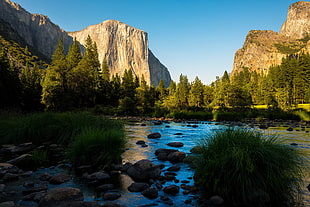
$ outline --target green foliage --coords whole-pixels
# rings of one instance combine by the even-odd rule
[[[100,166],[100,165],[104,168],[109,167],[113,163],[118,163],[125,143],[125,138],[124,131],[117,128],[119,127],[113,127],[107,130],[102,130],[104,129],[89,127],[91,128],[84,128],[79,135],[77,135],[70,148],[69,157],[73,162],[79,166],[84,164],[88,164],[90,163],[95,166]]]
[[[310,121],[310,113],[304,110],[299,109],[299,110],[294,113],[295,114],[300,117],[301,120],[306,121]]]
[[[74,113],[58,113],[47,112],[43,113],[36,113],[28,115],[23,116],[19,115],[5,116],[1,117],[0,124],[0,138],[1,136],[0,144],[4,144],[11,143],[17,144],[27,142],[32,142],[37,145],[46,141],[51,141],[57,143],[62,143],[67,144],[71,142],[77,134],[79,134],[83,128],[91,127],[104,129],[108,129],[112,127],[117,128],[120,130],[122,129],[122,125],[120,123],[110,120],[104,118],[99,116],[94,116],[90,114],[84,112]]]
[[[192,119],[199,120],[212,120],[213,117],[212,112],[198,111],[196,112],[192,111],[182,111],[178,112],[175,112],[169,115],[176,119],[181,119],[194,120]]]
[[[304,46],[305,45],[300,43],[302,42],[296,41],[298,42],[294,42],[278,43],[274,44],[274,45],[280,53],[285,54],[294,54],[300,51]]]
[[[195,182],[205,187],[206,191],[211,195],[219,195],[224,198],[225,202],[231,206],[291,206],[299,202],[303,176],[305,171],[306,161],[301,151],[288,145],[284,145],[274,136],[267,136],[255,131],[243,129],[236,129],[232,128],[224,131],[220,131],[216,132],[199,143],[200,153],[196,160]]]

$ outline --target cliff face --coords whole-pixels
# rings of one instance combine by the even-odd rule
[[[170,84],[171,79],[168,71],[150,51],[148,48],[148,40],[147,33],[123,23],[115,20],[108,20],[99,24],[90,26],[80,31],[67,33],[78,40],[81,44],[85,44],[86,39],[89,35],[97,44],[100,61],[106,60],[110,66],[111,74],[117,74],[122,75],[125,69],[131,70],[136,75],[140,77],[143,75],[148,84],[152,84],[157,85],[160,79],[163,79],[166,85]]]
[[[310,34],[310,2],[302,1],[300,1],[293,4],[289,7],[287,18],[280,30],[280,34],[286,35],[296,39],[300,39]]]
[[[235,53],[232,75],[233,75],[247,67],[250,71],[254,71],[265,74],[268,73],[268,69],[272,66],[281,64],[283,58],[290,54],[299,53],[303,51],[310,51],[310,42],[307,43],[308,37],[310,33],[310,2],[301,1],[291,5],[289,9],[287,19],[283,25],[279,33],[272,31],[267,31],[253,30],[249,32],[242,48]]]
[[[33,14],[29,13],[17,4],[8,0],[0,0],[0,19],[8,23],[24,40],[27,44],[35,48],[40,52],[45,55],[49,57],[53,54],[56,45],[59,38],[62,38],[66,49],[72,42],[72,37],[68,36],[66,32],[50,21],[49,18],[43,15]]]

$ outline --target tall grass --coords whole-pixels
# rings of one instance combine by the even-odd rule
[[[69,158],[76,164],[92,164],[98,166],[100,165],[105,167],[114,162],[118,162],[125,143],[125,138],[123,125],[120,121],[107,119],[101,116],[95,116],[89,113],[84,112],[72,113],[55,113],[50,112],[46,113],[42,113],[11,117],[1,116],[6,118],[0,119],[0,144],[18,144],[26,142],[31,142],[36,145],[40,145],[45,142],[61,144],[67,147]]]
[[[300,201],[299,193],[301,189],[301,185],[306,166],[305,158],[299,150],[283,144],[274,136],[269,137],[265,136],[259,132],[242,129],[227,129],[229,130],[216,132],[199,144],[200,150],[200,154],[196,160],[195,182],[205,187],[207,193],[211,195],[221,195],[229,206],[236,206],[240,205],[247,206],[292,206]]]
[[[114,128],[120,130],[122,129],[122,124],[119,122],[113,120],[109,120],[99,116],[95,116],[91,114],[85,112],[73,113],[69,112],[65,113],[55,113],[50,112],[46,113],[40,113],[25,115],[14,116],[0,120],[0,144],[11,143],[16,144],[26,142],[32,142],[35,144],[41,144],[44,142],[53,142],[57,143],[66,144],[70,143],[84,128],[90,127],[104,129],[109,129]]]
[[[91,159],[91,164],[95,166],[100,166],[100,165],[104,168],[109,166],[113,163],[118,163],[125,143],[125,138],[124,140],[125,135],[123,130],[111,129],[105,130],[97,128],[85,128],[76,138],[73,142],[70,148],[69,153],[69,157],[73,162],[74,164],[79,165],[89,164]]]

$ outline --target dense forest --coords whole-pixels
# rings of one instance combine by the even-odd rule
[[[80,44],[75,40],[67,53],[60,39],[51,61],[49,64],[41,61],[29,51],[28,47],[24,48],[12,41],[8,41],[1,37],[0,46],[0,94],[1,100],[0,105],[1,109],[14,108],[29,111],[39,111],[44,110],[61,111],[92,108],[103,113],[114,115],[136,115],[167,116],[178,112],[225,111],[249,109],[256,105],[267,105],[268,109],[288,111],[298,104],[310,103],[310,54],[293,54],[284,58],[281,65],[271,67],[267,75],[252,72],[247,68],[231,77],[226,70],[222,77],[217,77],[215,81],[209,85],[204,85],[198,76],[190,83],[186,75],[181,74],[178,82],[172,81],[168,87],[161,80],[158,86],[148,85],[143,77],[136,77],[131,70],[126,70],[122,76],[116,75],[110,76],[109,67],[105,60],[99,61],[96,44],[89,36],[82,51]]]

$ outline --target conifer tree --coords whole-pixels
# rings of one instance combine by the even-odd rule
[[[194,108],[198,109],[203,107],[204,99],[204,86],[200,79],[196,76],[194,82],[191,84],[188,98],[189,106]]]

